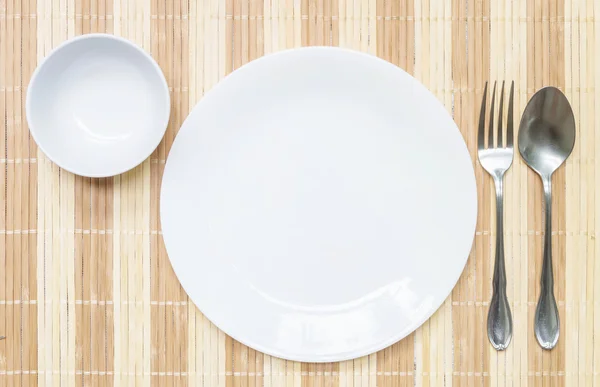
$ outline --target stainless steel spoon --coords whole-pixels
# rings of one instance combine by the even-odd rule
[[[551,181],[552,175],[570,154],[574,146],[576,132],[573,111],[565,95],[555,87],[545,87],[536,92],[527,105],[523,114],[520,124],[518,143],[520,153],[524,160],[541,178],[543,184],[545,201],[545,223],[544,246],[540,295],[535,313],[534,330],[539,344],[546,349],[553,349],[558,340],[560,327],[558,309],[554,295],[551,240]]]

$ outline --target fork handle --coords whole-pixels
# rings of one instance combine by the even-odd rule
[[[495,260],[493,278],[493,294],[488,313],[488,337],[493,347],[498,350],[503,350],[507,348],[512,337],[512,318],[506,290],[506,277],[504,253],[503,228],[503,174],[494,177],[496,193],[496,237]]]

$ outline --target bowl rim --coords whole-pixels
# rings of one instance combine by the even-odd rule
[[[66,40],[51,50],[51,52],[42,59],[32,73],[27,89],[25,101],[25,113],[28,127],[32,137],[36,143],[38,147],[48,158],[62,169],[77,175],[93,178],[98,178],[114,176],[122,174],[138,166],[151,155],[163,139],[169,124],[171,111],[171,99],[167,82],[164,73],[158,64],[150,54],[133,42],[125,38],[111,34],[101,33],[92,33],[82,35]],[[101,39],[111,40],[125,45],[141,54],[150,64],[157,74],[166,98],[166,104],[165,115],[160,123],[157,123],[161,129],[160,134],[150,150],[141,153],[142,157],[136,159],[135,163],[129,163],[121,167],[99,173],[89,173],[78,168],[77,165],[67,165],[58,161],[56,157],[52,155],[38,138],[37,131],[32,119],[32,95],[41,70],[48,62],[51,58],[57,55],[67,47],[73,44],[86,40],[96,40]]]

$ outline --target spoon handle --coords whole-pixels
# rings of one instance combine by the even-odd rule
[[[540,297],[537,305],[534,324],[534,330],[539,344],[545,349],[550,349],[554,348],[558,340],[560,327],[558,309],[554,295],[553,282],[552,253],[551,235],[552,209],[551,176],[544,176],[542,179],[544,188],[545,204],[545,219],[544,250],[541,279]]]
[[[512,318],[509,303],[507,297],[506,286],[507,282],[505,268],[503,232],[503,175],[494,176],[496,192],[496,239],[495,260],[493,278],[493,293],[488,314],[487,329],[488,337],[493,347],[497,350],[505,350],[508,346],[512,337]]]

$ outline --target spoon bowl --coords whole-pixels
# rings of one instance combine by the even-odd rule
[[[519,138],[518,144],[521,155],[527,164],[540,175],[551,175],[567,158],[573,149],[575,141],[575,123],[573,111],[565,95],[558,89],[554,87],[545,87],[536,92],[527,105],[524,112],[520,123]]]
[[[575,141],[575,121],[572,109],[565,95],[555,87],[547,87],[536,92],[527,105],[520,123],[518,144],[519,150],[524,160],[541,178],[544,190],[545,206],[545,219],[544,250],[541,279],[540,295],[537,306],[534,321],[534,329],[538,343],[545,349],[552,349],[558,341],[560,329],[560,324],[558,310],[554,295],[553,284],[551,233],[551,179],[552,175],[568,157],[572,151]]]

